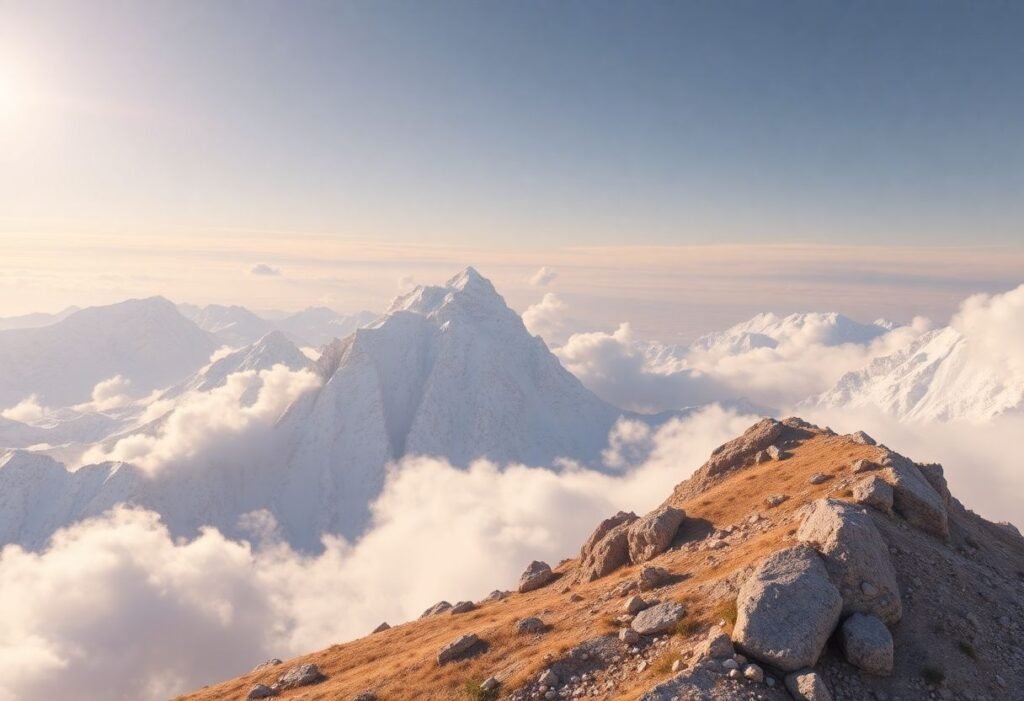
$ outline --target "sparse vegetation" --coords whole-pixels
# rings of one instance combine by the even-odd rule
[[[945,672],[940,666],[931,664],[922,668],[922,676],[927,683],[934,686],[939,686],[945,681]]]
[[[686,638],[691,637],[700,631],[701,627],[700,621],[687,617],[679,621],[675,627],[674,634]]]
[[[976,650],[973,645],[969,642],[965,641],[960,641],[958,644],[958,648],[960,652],[974,660],[978,660]]]
[[[481,685],[483,683],[476,681],[468,681],[464,686],[464,690],[467,698],[476,701],[496,701],[498,698],[498,689],[485,690]]]
[[[715,609],[714,614],[716,618],[719,618],[724,620],[731,626],[735,625],[738,613],[735,599],[728,599],[724,601]]]
[[[678,659],[678,655],[670,651],[665,651],[654,660],[651,662],[651,669],[657,674],[662,675],[671,674],[673,662]]]

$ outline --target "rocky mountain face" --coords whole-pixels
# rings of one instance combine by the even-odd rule
[[[497,591],[477,602],[435,603],[416,621],[380,626],[367,636],[287,663],[274,659],[242,677],[181,697],[190,701],[269,698],[378,699],[639,699],[649,701],[750,699],[816,701],[1022,698],[1024,679],[1024,537],[1011,525],[990,523],[963,507],[948,490],[941,466],[918,464],[862,434],[839,435],[796,419],[763,420],[717,450],[691,478],[679,484],[662,505],[645,515],[619,512],[598,525],[576,558],[553,566],[533,561],[512,591]]]

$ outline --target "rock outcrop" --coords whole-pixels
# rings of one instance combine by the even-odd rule
[[[630,563],[628,535],[630,525],[639,519],[634,513],[620,512],[613,516],[604,520],[592,534],[581,549],[577,574],[578,581],[587,582],[606,576],[617,569]]]
[[[442,665],[465,657],[471,654],[474,650],[480,646],[482,642],[480,638],[474,633],[471,633],[462,635],[443,646],[437,653],[437,664]]]
[[[829,498],[816,501],[796,534],[798,540],[814,547],[822,555],[831,580],[839,590],[843,600],[843,614],[848,615],[855,612],[871,613],[890,624],[898,621],[902,615],[900,594],[888,548],[869,515],[861,509]]]
[[[949,538],[948,517],[945,500],[912,462],[897,454],[889,452],[885,460],[888,465],[884,473],[894,490],[894,510],[911,524],[925,531],[944,539]]]
[[[547,563],[539,561],[532,561],[521,576],[518,585],[518,592],[523,593],[532,591],[548,585],[556,578],[555,574]]]
[[[632,562],[636,564],[644,563],[662,553],[668,549],[685,517],[685,513],[681,510],[670,506],[663,506],[640,519],[633,522],[629,527],[627,532],[629,557]]]
[[[733,634],[734,641],[742,651],[763,662],[788,672],[813,666],[817,661],[840,616],[842,600],[839,592],[830,580],[827,569],[818,553],[806,546],[797,546],[775,553],[767,558],[741,587],[737,601],[737,619]]]
[[[653,635],[672,631],[686,614],[686,608],[683,604],[676,602],[664,602],[647,608],[636,615],[631,624],[632,629],[641,635]]]
[[[874,616],[855,613],[845,620],[839,631],[838,640],[845,657],[853,665],[870,674],[886,676],[892,673],[894,661],[894,643],[890,631],[882,621]]]

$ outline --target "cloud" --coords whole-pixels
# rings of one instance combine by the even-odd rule
[[[556,270],[547,266],[543,266],[536,271],[529,279],[529,284],[534,287],[544,288],[550,285],[554,282],[558,275]]]
[[[32,394],[14,406],[0,412],[0,417],[11,420],[29,424],[42,420],[46,416],[47,412],[46,408],[41,405],[36,394]]]
[[[968,346],[972,361],[985,368],[995,376],[1004,379],[1007,384],[1024,384],[1024,302],[1024,284],[1006,293],[993,295],[978,294],[967,298],[951,321],[951,325],[968,339]]]
[[[622,324],[612,333],[600,332],[578,333],[571,336],[565,345],[555,351],[564,366],[600,397],[622,408],[643,412],[654,412],[734,398],[735,394],[709,375],[688,368],[664,374],[651,368],[641,346],[635,345],[630,324]]]
[[[462,470],[434,458],[411,458],[392,468],[381,496],[374,502],[372,528],[356,543],[327,537],[323,554],[303,556],[274,538],[274,520],[264,512],[251,513],[244,522],[257,544],[229,540],[210,528],[192,540],[173,539],[154,513],[122,508],[57,532],[46,551],[33,554],[11,545],[0,554],[0,647],[9,652],[0,659],[0,701],[28,701],[67,697],[89,701],[161,699],[249,669],[269,656],[287,657],[365,634],[383,620],[395,623],[410,620],[438,599],[479,599],[491,589],[512,587],[525,564],[537,558],[553,562],[573,554],[599,520],[622,508],[643,512],[657,505],[706,458],[713,447],[741,431],[755,419],[712,408],[652,431],[618,430],[619,473],[601,474],[566,463],[556,470],[479,461]]]
[[[771,338],[757,333],[726,332],[716,339],[686,347],[674,347],[635,339],[630,324],[621,324],[614,333],[592,332],[573,334],[556,352],[562,363],[596,394],[617,406],[638,411],[660,411],[714,402],[745,399],[765,407],[786,407],[827,390],[845,373],[860,369],[873,359],[905,347],[931,327],[925,318],[887,332],[867,342],[847,342],[825,315],[810,318],[799,324],[778,324]]]
[[[568,307],[554,292],[548,292],[542,297],[541,301],[527,308],[522,315],[523,323],[531,334],[540,336],[550,345],[555,346],[564,341],[567,335],[569,326]]]
[[[200,457],[207,463],[222,459],[237,462],[240,455],[252,454],[264,440],[270,440],[268,429],[299,396],[319,385],[319,380],[315,374],[306,370],[293,371],[282,364],[268,370],[239,372],[229,375],[224,384],[209,391],[188,393],[174,403],[160,402],[156,416],[165,415],[155,433],[141,432],[120,439],[109,449],[102,445],[94,446],[81,457],[83,464],[112,460],[130,462],[145,470],[155,472],[170,464]]]
[[[281,270],[264,263],[259,263],[250,268],[250,274],[257,276],[281,276]]]

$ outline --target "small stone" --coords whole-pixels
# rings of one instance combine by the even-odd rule
[[[683,604],[676,602],[664,602],[648,608],[637,615],[630,625],[634,630],[642,635],[650,635],[667,632],[673,630],[678,622],[685,616],[686,608]]]
[[[247,701],[253,701],[259,699],[265,699],[277,696],[278,692],[276,690],[262,684],[255,684],[250,689],[246,697]]]
[[[673,661],[671,667],[671,671],[674,673],[679,672],[682,667],[682,660],[677,659]]]
[[[476,634],[471,633],[462,635],[443,646],[439,651],[437,655],[437,663],[440,665],[459,659],[465,656],[482,641]]]
[[[859,444],[872,446],[877,445],[876,441],[870,436],[863,431],[858,431],[848,436],[852,441]]]
[[[743,676],[747,679],[759,683],[764,680],[764,674],[762,668],[755,664],[747,664],[743,669]]]
[[[371,633],[374,634],[382,632],[390,629],[391,627],[387,622],[383,622],[375,628]]]
[[[552,670],[547,668],[541,675],[538,680],[539,684],[549,687],[557,686],[559,682],[559,676]]]
[[[440,601],[423,612],[420,617],[421,619],[442,613],[452,608],[450,603],[446,601]]]
[[[377,701],[377,695],[373,692],[363,692],[354,697],[352,701]]]
[[[769,508],[773,508],[778,506],[785,502],[789,497],[783,494],[778,494],[767,497],[765,501]]]
[[[620,630],[619,635],[620,640],[628,645],[634,645],[639,641],[640,637],[638,633],[631,628],[624,628]]]
[[[648,604],[643,598],[634,595],[625,601],[624,610],[627,614],[634,615],[647,608]]]
[[[845,656],[850,663],[870,674],[886,677],[892,673],[894,661],[894,645],[892,636],[885,624],[877,616],[854,613],[843,624],[840,629],[838,639]]]
[[[454,605],[450,610],[450,614],[460,614],[468,612],[473,610],[477,607],[473,602],[469,601],[462,601]]]
[[[828,475],[819,472],[813,474],[808,481],[813,485],[817,485],[825,482],[832,478]]]
[[[735,659],[729,658],[722,661],[722,665],[723,669],[730,670],[735,670],[739,668],[739,663]]]
[[[540,561],[533,561],[526,569],[521,576],[518,585],[518,592],[525,593],[543,587],[552,582],[557,577],[548,564]]]
[[[528,617],[518,621],[516,625],[516,630],[517,634],[537,634],[545,632],[547,628],[546,624],[538,617]]]
[[[667,583],[671,576],[669,572],[663,568],[654,566],[647,565],[642,567],[639,574],[638,582],[640,591],[649,591],[659,587]]]
[[[321,674],[317,665],[309,663],[290,668],[278,678],[277,688],[280,690],[285,690],[318,683],[324,680],[325,676]]]
[[[786,675],[786,686],[796,701],[833,701],[832,695],[822,677],[815,671],[811,669],[805,669]]]
[[[877,595],[878,591],[876,587],[870,582],[865,581],[861,583],[861,590],[864,595],[869,597],[873,597]]]
[[[480,686],[481,690],[489,692],[497,689],[500,685],[500,683],[496,677],[492,676],[483,681]]]
[[[742,678],[742,673],[737,669],[730,669],[728,673],[728,677],[732,679],[738,679]]]

